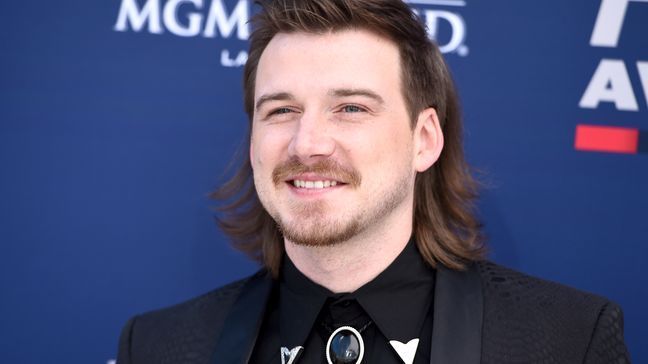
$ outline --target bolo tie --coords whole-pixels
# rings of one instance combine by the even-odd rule
[[[343,326],[333,329],[325,323],[321,322],[322,327],[330,334],[325,348],[325,354],[328,364],[361,364],[365,351],[363,338],[361,334],[373,323],[370,319],[368,322],[359,329],[349,326]],[[413,364],[419,341],[419,338],[415,338],[406,343],[395,340],[390,340],[389,342],[402,360],[404,364]],[[296,363],[303,351],[303,346],[298,346],[290,350],[286,347],[282,347],[282,364],[292,364]]]
[[[370,319],[365,325],[358,329],[351,326],[343,326],[333,329],[324,322],[321,322],[322,326],[330,333],[325,349],[325,353],[328,364],[356,364],[361,363],[365,353],[364,341],[361,334],[373,323]]]
[[[370,319],[368,322],[358,329],[351,326],[341,326],[335,329],[323,322],[321,322],[322,327],[329,333],[329,335],[325,349],[325,354],[328,364],[361,364],[365,351],[364,342],[361,334],[373,323]],[[304,350],[304,346],[298,346],[291,349],[284,347],[281,348],[281,354],[282,364],[296,364]]]

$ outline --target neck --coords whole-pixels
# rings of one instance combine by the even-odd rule
[[[391,221],[381,221],[378,228],[366,231],[344,242],[329,246],[307,246],[295,244],[289,240],[285,240],[286,253],[299,271],[314,282],[326,288],[334,293],[353,292],[376,277],[390,265],[403,250],[407,244],[412,234],[412,209],[404,211],[386,219]]]

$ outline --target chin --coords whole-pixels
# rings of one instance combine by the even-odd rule
[[[305,228],[304,223],[286,225],[278,222],[279,227],[285,238],[296,245],[313,247],[322,246],[334,246],[349,240],[355,236],[360,232],[360,224],[358,220],[353,220],[344,224],[337,222],[317,222]]]

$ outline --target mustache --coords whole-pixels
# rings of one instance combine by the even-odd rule
[[[272,175],[273,182],[277,185],[284,182],[290,178],[300,174],[310,173],[319,174],[347,184],[352,187],[356,187],[360,185],[361,179],[359,172],[351,167],[346,167],[335,161],[330,159],[321,160],[311,165],[307,165],[301,162],[298,158],[292,157],[292,158],[280,164],[274,168]]]

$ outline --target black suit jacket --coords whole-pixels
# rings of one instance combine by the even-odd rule
[[[488,262],[474,263],[468,270],[460,272],[439,268],[436,277],[431,362],[435,364],[520,363],[629,363],[629,357],[624,343],[622,312],[617,305],[601,297],[581,292],[565,286],[531,277]],[[124,326],[119,345],[118,364],[181,363],[243,364],[248,362],[259,331],[267,301],[273,286],[271,277],[263,270],[249,278],[233,283],[176,306],[134,317]]]

